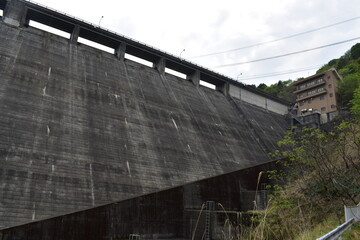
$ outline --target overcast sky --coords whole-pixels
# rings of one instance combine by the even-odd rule
[[[255,60],[318,47],[354,38],[360,37],[360,18],[317,31],[287,39],[227,53],[203,57],[196,56],[215,53],[244,47],[308,31],[350,19],[360,16],[360,0],[253,0],[249,1],[239,0],[206,1],[192,0],[173,1],[165,0],[130,0],[126,1],[116,0],[104,0],[100,1],[84,0],[36,0],[34,1],[98,25],[102,15],[101,26],[168,52],[186,59],[219,72],[248,84],[257,84],[262,83],[271,84],[280,80],[295,79],[312,75],[322,65],[334,58],[338,58],[360,40],[356,40],[342,44],[303,53],[275,59],[225,67],[218,67],[224,65]],[[305,71],[290,74],[244,80],[259,75],[281,73],[288,71],[298,71],[305,68]]]

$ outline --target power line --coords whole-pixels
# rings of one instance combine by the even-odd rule
[[[316,69],[323,65],[316,65],[318,66],[306,67],[298,69],[288,70],[277,72],[269,73],[254,75],[250,75],[244,78],[239,79],[242,81],[247,80],[257,79],[260,78],[264,78],[276,76],[288,74],[302,72],[307,70],[311,70]]]
[[[318,31],[324,29],[332,27],[338,25],[355,20],[360,19],[360,16],[358,16],[353,18],[339,22],[321,27],[310,30],[303,32],[291,35],[276,39],[268,41],[258,43],[246,46],[228,50],[217,52],[206,54],[190,57],[189,59],[211,56],[221,54],[237,51],[244,49],[250,48],[267,44],[291,38]]]
[[[270,57],[252,60],[250,61],[241,62],[228,64],[225,64],[213,67],[211,68],[219,68],[232,66],[250,63],[264,61],[279,58],[288,56],[298,54],[315,50],[332,46],[336,45],[341,44],[359,39],[360,39],[360,37],[355,37],[357,38],[354,38],[338,42],[332,43],[330,44],[317,47],[303,50],[289,53],[284,54]]]

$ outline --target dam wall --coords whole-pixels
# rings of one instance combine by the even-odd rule
[[[129,239],[130,234],[135,234],[143,239],[161,239],[165,240],[194,239],[203,239],[205,234],[209,239],[233,239],[250,223],[249,219],[254,216],[254,212],[248,213],[243,211],[265,208],[268,202],[267,191],[259,187],[270,182],[266,175],[266,170],[277,168],[275,162],[271,162],[245,169],[175,187],[129,199],[100,206],[93,208],[54,217],[0,230],[0,240],[24,239],[31,240],[65,240]]]
[[[0,228],[7,227],[117,201],[171,187],[257,165],[271,160],[268,155],[285,133],[288,125],[283,116],[287,102],[259,93],[259,97],[268,99],[266,105],[252,101],[256,91],[225,77],[135,41],[27,1],[0,1],[0,8],[4,10],[0,25],[0,205]],[[70,40],[27,25],[33,19],[71,33]],[[79,35],[115,48],[113,53],[108,53],[77,42]],[[153,62],[154,67],[148,67],[125,58],[125,52]],[[188,74],[186,80],[165,72],[166,67]],[[201,79],[216,85],[216,90],[209,89],[198,84]],[[236,89],[251,94],[249,98],[237,96]]]

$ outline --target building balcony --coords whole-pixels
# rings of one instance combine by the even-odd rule
[[[305,91],[307,91],[312,88],[319,87],[317,86],[325,85],[326,83],[326,81],[323,81],[323,82],[312,85],[313,86],[306,87],[302,89],[298,89],[294,91],[295,94]]]
[[[296,101],[298,102],[309,99],[310,98],[311,98],[324,94],[328,93],[327,92],[327,90],[325,89],[321,91],[310,95],[304,96],[300,98],[297,98]]]

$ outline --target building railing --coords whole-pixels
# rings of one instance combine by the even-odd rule
[[[308,99],[314,97],[315,97],[322,94],[327,93],[327,90],[325,89],[319,92],[317,92],[314,94],[307,95],[300,98],[297,98],[296,100],[297,102]]]
[[[294,93],[298,93],[301,92],[306,91],[312,88],[326,84],[326,83],[324,80],[323,82],[317,83],[313,85],[302,88],[303,89],[297,88],[295,92],[294,90]]]

